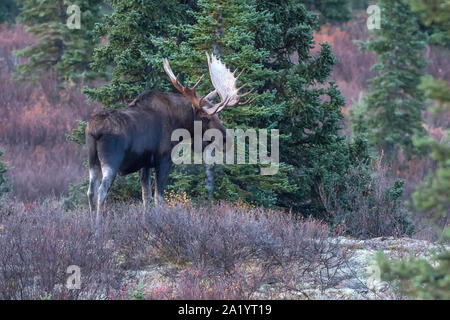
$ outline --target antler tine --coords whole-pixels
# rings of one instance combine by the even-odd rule
[[[250,98],[243,102],[239,102],[235,105],[238,106],[243,106],[251,103],[256,99],[254,98]],[[249,91],[239,96],[239,100],[240,99],[243,97],[244,97],[253,92],[254,88],[251,88]],[[220,111],[226,107],[226,105],[223,105],[221,108],[217,109],[216,113],[220,112]],[[230,97],[226,100],[230,101],[232,97]]]
[[[208,103],[204,99],[197,96],[196,89],[199,85],[204,76],[203,74],[192,88],[186,87],[182,85],[179,81],[179,75],[175,76],[173,72],[167,59],[165,58],[163,61],[164,70],[169,77],[172,83],[177,90],[184,95],[186,99],[187,99],[192,103],[195,108],[199,108]]]
[[[246,96],[254,91],[254,88],[251,88],[250,90],[243,94],[238,97],[242,98]]]
[[[204,74],[203,74],[196,83],[193,87],[193,89],[196,89],[200,83],[204,76]]]
[[[254,97],[252,98],[247,99],[245,102],[240,102],[239,101],[238,106],[240,106],[246,105],[252,103],[255,99]]]
[[[236,89],[236,84],[238,80],[245,70],[246,69],[241,70],[237,77],[234,76],[237,72],[237,68],[232,72],[213,54],[210,55],[206,52],[211,79],[213,85],[217,91],[222,101],[228,100],[228,104],[224,104],[215,112],[220,112],[224,108],[228,106],[231,107],[231,106],[242,105],[239,100],[254,91],[252,89],[240,96],[239,91],[248,85],[247,83],[240,87]],[[244,104],[247,104],[255,100],[248,99]]]
[[[245,70],[245,68],[242,70],[241,71],[235,79],[236,83],[237,81],[242,74]],[[235,73],[237,70],[236,68]]]
[[[215,105],[209,108],[207,108],[203,107],[203,110],[210,115],[212,115],[219,112],[225,107],[231,98],[229,96],[228,98],[218,104]]]
[[[245,84],[238,88],[237,91],[239,91],[248,85],[246,82]]]
[[[248,99],[244,102],[239,102],[235,105],[238,106],[243,106],[251,103],[256,99],[253,97]],[[220,108],[216,109],[215,113],[217,113],[219,112],[226,107],[226,105],[232,97],[228,97],[230,98],[227,98],[226,103],[223,104]],[[244,95],[246,95],[251,92],[249,92]],[[242,97],[241,95],[240,97]]]

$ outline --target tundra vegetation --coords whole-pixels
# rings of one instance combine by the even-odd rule
[[[85,0],[73,1],[81,10],[80,30],[66,27],[68,1],[8,0],[0,3],[0,188],[0,299],[242,299],[271,298],[308,299],[329,296],[324,293],[359,279],[363,270],[353,270],[357,247],[351,240],[369,244],[372,239],[408,239],[433,243],[438,249],[428,260],[404,257],[403,261],[392,261],[392,256],[376,256],[382,279],[389,283],[389,294],[363,287],[376,298],[449,298],[448,236],[449,188],[449,38],[450,0],[427,1],[423,0],[378,1],[381,11],[381,29],[367,30],[367,8],[373,1],[333,0],[285,0],[276,2],[264,0],[199,0],[185,1]],[[158,185],[158,170],[117,176],[108,194],[100,233],[89,215],[88,188],[98,189],[96,181],[89,183],[86,125],[93,115],[125,114],[128,106],[144,101],[154,93],[183,100],[186,110],[224,109],[208,118],[208,126],[234,129],[279,130],[280,160],[276,175],[260,175],[265,163],[230,164],[174,164],[165,189]],[[253,88],[240,107],[224,108],[231,100],[223,97],[205,59],[205,52],[213,54],[232,71],[245,69],[235,86]],[[66,289],[69,265],[78,265],[82,271],[81,290]],[[157,190],[157,200],[164,198],[165,206],[154,206],[149,194]],[[195,86],[198,95],[180,95]],[[143,270],[152,277],[138,277]],[[215,88],[218,98],[208,94]]]

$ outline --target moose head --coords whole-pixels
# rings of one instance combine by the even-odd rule
[[[244,70],[243,70],[235,77],[237,69],[232,73],[215,55],[206,53],[211,81],[215,89],[204,96],[199,96],[196,91],[204,76],[203,74],[192,88],[182,85],[179,80],[179,75],[175,76],[167,59],[163,59],[164,70],[169,77],[174,86],[192,105],[195,121],[201,121],[203,133],[209,129],[216,129],[220,130],[224,139],[224,145],[226,141],[226,129],[218,117],[218,113],[227,107],[241,106],[249,104],[254,101],[254,97],[242,102],[241,99],[253,92],[253,88],[242,94],[239,92],[248,85],[246,83],[237,89],[237,82]],[[213,103],[218,95],[220,99],[220,103]]]

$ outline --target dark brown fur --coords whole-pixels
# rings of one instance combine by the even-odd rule
[[[150,168],[155,168],[156,185],[155,192],[155,202],[161,201],[163,192],[172,162],[170,157],[172,148],[179,142],[171,142],[172,131],[182,128],[188,130],[193,137],[194,121],[202,121],[203,132],[211,128],[219,129],[226,136],[224,127],[217,115],[208,115],[201,110],[193,108],[192,104],[181,94],[163,93],[156,91],[149,91],[136,98],[127,108],[111,111],[104,111],[94,115],[87,125],[86,130],[86,143],[88,147],[90,176],[90,184],[88,194],[91,212],[94,210],[94,199],[98,189],[97,220],[102,205],[116,174],[125,175],[141,170],[141,180],[144,206],[149,195],[150,181]],[[98,188],[101,176],[101,183]]]

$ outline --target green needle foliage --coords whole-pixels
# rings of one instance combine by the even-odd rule
[[[343,22],[348,21],[351,17],[351,13],[350,6],[351,8],[350,0],[323,0],[319,1],[304,1],[307,3],[312,3],[321,14],[321,19],[320,19],[322,23],[327,22]]]
[[[450,252],[447,248],[435,255],[432,261],[412,258],[408,260],[398,261],[390,261],[381,255],[377,258],[384,280],[391,281],[405,294],[411,297],[425,299],[450,299]],[[431,148],[431,156],[437,163],[437,169],[429,174],[425,181],[413,195],[414,206],[419,210],[426,212],[434,212],[437,218],[446,217],[450,208],[450,157],[449,128],[445,128],[444,137],[439,141],[429,137],[417,139],[413,142],[419,147]],[[426,98],[436,101],[434,105],[428,109],[435,117],[450,112],[450,86],[442,80],[433,79],[430,75],[423,78],[420,87],[425,93]],[[439,35],[442,29],[448,31],[448,20],[441,17],[450,17],[450,3],[446,1],[426,1],[409,0],[413,9],[419,12],[424,23],[435,21],[435,29]],[[442,241],[447,244],[450,240],[450,230],[447,226],[442,233]],[[439,5],[437,10],[436,5]]]
[[[230,70],[245,70],[240,79],[239,86],[245,83],[256,89],[257,93],[249,96],[256,98],[255,102],[248,106],[225,109],[220,116],[228,128],[253,129],[278,129],[283,109],[283,102],[276,98],[276,90],[272,83],[279,75],[279,71],[268,64],[272,54],[267,44],[280,42],[281,38],[270,34],[275,27],[269,22],[273,21],[272,13],[262,10],[258,11],[258,1],[218,1],[205,0],[197,2],[198,10],[189,12],[193,18],[193,23],[182,26],[186,33],[186,41],[178,45],[173,37],[165,53],[171,57],[172,67],[180,73],[185,75],[185,81],[192,84],[203,74],[208,74],[205,52],[216,52]],[[282,163],[276,176],[261,176],[259,165],[226,165],[214,166],[215,178],[214,198],[220,200],[243,201],[265,206],[276,206],[279,194],[296,192],[296,185],[287,179],[293,168]],[[169,188],[185,192],[191,197],[207,198],[207,192],[203,166],[176,166]],[[202,95],[212,91],[211,81],[205,80],[200,88]],[[268,41],[263,44],[263,39]]]
[[[411,10],[420,14],[421,21],[431,36],[430,40],[430,44],[439,45],[450,49],[450,0],[436,0],[432,1],[428,0],[403,0],[411,6]]]
[[[423,136],[425,131],[422,125],[422,118],[421,113],[425,106],[423,92],[418,88],[426,63],[423,52],[427,44],[427,37],[425,33],[419,30],[419,24],[416,14],[412,13],[408,5],[400,1],[379,0],[378,4],[381,9],[381,29],[375,31],[375,38],[365,43],[361,43],[362,49],[375,52],[378,60],[372,68],[377,72],[377,76],[370,81],[368,94],[366,98],[367,111],[366,116],[369,141],[379,151],[384,150],[385,159],[389,162],[396,158],[400,149],[404,151],[405,155],[409,158],[419,153],[413,144],[413,136]]]
[[[433,265],[429,262],[423,259],[418,259],[412,258],[393,262],[388,260],[381,254],[376,257],[380,268],[383,281],[389,281],[403,293],[408,296],[421,299],[438,300],[446,300],[450,299],[450,253],[448,250],[436,255]],[[449,235],[446,236],[450,239]]]
[[[434,211],[440,216],[444,216],[450,211],[450,142],[449,140],[450,132],[449,128],[445,128],[444,135],[441,141],[437,141],[436,139],[429,136],[414,141],[418,147],[425,147],[431,150],[430,157],[437,162],[437,169],[426,178],[425,182],[413,195],[414,204],[420,211]],[[422,80],[421,88],[426,92],[426,96],[431,99],[436,100],[437,104],[431,110],[436,116],[450,112],[450,86],[442,80],[436,80],[431,77],[427,77]]]
[[[18,21],[26,26],[26,30],[36,39],[36,43],[16,52],[17,57],[28,58],[28,62],[19,66],[15,76],[19,79],[38,81],[42,75],[50,71],[56,72],[59,86],[63,88],[64,84],[76,83],[91,79],[97,75],[91,72],[89,64],[92,59],[93,49],[99,43],[100,39],[94,37],[93,31],[95,23],[101,20],[103,0],[76,0],[72,1],[64,0],[47,1],[37,0],[17,0],[21,7],[21,11],[18,17]],[[80,29],[69,29],[66,24],[69,17],[67,10],[70,5],[77,5],[80,9]]]
[[[112,109],[124,107],[146,89],[163,89],[167,87],[166,76],[162,68],[161,55],[162,48],[166,45],[160,40],[176,32],[177,41],[183,41],[179,28],[189,17],[186,13],[190,6],[189,2],[172,0],[164,1],[135,1],[113,0],[109,2],[113,10],[111,14],[105,17],[104,23],[96,25],[96,33],[98,38],[105,38],[109,41],[105,44],[96,48],[94,53],[92,67],[95,71],[104,72],[110,71],[111,75],[109,83],[99,88],[85,88],[84,92],[91,100],[100,101],[105,109]]]
[[[385,257],[379,256],[379,263],[385,279],[397,284],[402,292],[410,296],[425,299],[450,299],[450,251],[445,249],[434,257],[433,262],[412,258],[406,261],[399,261],[389,262]],[[431,156],[437,163],[437,169],[428,176],[423,184],[413,195],[414,205],[421,211],[431,211],[436,213],[436,218],[446,217],[450,208],[450,156],[449,129],[442,141],[437,141],[430,137],[419,139],[416,143],[420,146],[426,146],[432,149]],[[437,100],[437,105],[434,109],[436,115],[450,112],[450,89],[447,83],[428,77],[423,80],[421,87],[425,90],[427,97]],[[447,244],[450,240],[450,230],[447,226],[443,233],[442,241]]]
[[[0,24],[5,23],[14,23],[15,19],[19,12],[19,7],[16,0],[2,0],[0,3]]]

